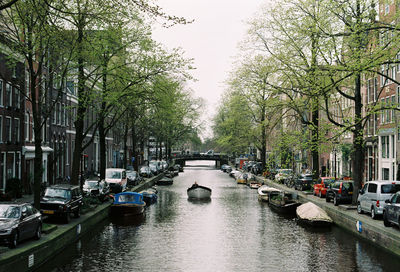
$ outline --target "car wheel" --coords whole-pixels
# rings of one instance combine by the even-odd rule
[[[43,225],[39,224],[36,230],[34,238],[37,240],[39,240],[41,238],[42,232],[42,226]]]
[[[374,207],[372,207],[371,210],[371,217],[372,219],[376,219],[377,218]]]
[[[336,195],[333,200],[334,205],[337,206],[338,206],[339,203]]]
[[[74,213],[75,218],[79,218],[80,216],[80,208],[79,205],[77,209]]]
[[[320,199],[321,197],[322,199],[322,194],[320,190],[318,195]]]
[[[330,202],[330,199],[327,195],[326,198],[326,202]]]
[[[360,204],[358,201],[357,206],[357,212],[360,214],[364,213],[363,212]]]
[[[10,240],[9,244],[9,248],[16,248],[18,244],[18,242],[19,236],[17,231],[14,231],[14,232],[11,237]]]
[[[383,212],[383,218],[384,226],[386,227],[390,227],[391,225],[392,224],[388,221],[386,212]]]

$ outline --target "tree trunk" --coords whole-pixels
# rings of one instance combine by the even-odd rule
[[[123,146],[124,150],[123,161],[123,168],[126,169],[128,164],[128,156],[127,152],[128,152],[127,144],[129,128],[127,121],[126,123],[125,121],[124,125],[124,129]]]
[[[107,163],[106,152],[107,149],[106,144],[106,138],[104,124],[104,119],[100,120],[99,121],[99,145],[100,153],[99,151],[100,161],[100,179],[105,179],[105,171],[107,167]]]
[[[83,46],[83,28],[82,24],[78,24],[78,83],[78,103],[77,114],[75,122],[75,128],[76,132],[75,137],[75,145],[74,149],[73,158],[71,178],[71,183],[76,185],[80,184],[82,189],[83,183],[83,170],[85,169],[80,169],[80,167],[82,156],[82,145],[84,138],[83,132],[84,128],[84,119],[86,111],[86,106],[85,81],[84,67]],[[79,174],[81,175],[79,180]]]
[[[364,168],[364,162],[365,156],[364,149],[363,128],[361,120],[362,120],[362,108],[361,85],[361,76],[358,72],[355,79],[355,121],[356,121],[353,133],[353,150],[354,150],[352,158],[353,174],[354,183],[353,198],[352,202],[355,206],[358,196],[358,192],[361,187],[363,178]]]

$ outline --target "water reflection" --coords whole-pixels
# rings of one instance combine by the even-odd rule
[[[145,222],[145,214],[139,214],[137,215],[122,217],[111,217],[111,222],[116,225],[121,226],[138,226]]]
[[[208,167],[201,161],[202,167],[186,167],[184,172],[174,179],[174,185],[159,187],[158,202],[146,208],[146,217],[138,224],[119,225],[112,222],[106,222],[82,240],[80,250],[75,246],[67,249],[51,263],[40,269],[40,271],[200,271],[396,271],[400,264],[399,259],[355,238],[350,234],[334,226],[326,231],[312,230],[299,226],[294,217],[288,217],[272,212],[266,203],[257,201],[257,191],[238,184],[226,174],[212,168],[215,162],[210,162]],[[199,203],[188,200],[186,190],[195,181],[213,189],[212,201]]]

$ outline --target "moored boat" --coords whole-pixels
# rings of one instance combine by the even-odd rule
[[[164,177],[162,178],[155,183],[158,185],[172,185],[173,183],[173,179],[168,177]]]
[[[157,194],[157,190],[153,188],[149,188],[149,189],[141,191],[140,193],[143,195],[143,199],[147,206],[148,205],[149,205],[156,202],[158,197]]]
[[[143,200],[143,198],[142,194],[135,192],[123,192],[114,195],[114,201],[112,205],[111,206],[110,211],[112,216],[133,216],[138,215],[143,213],[145,208],[146,204]]]
[[[269,202],[268,201],[269,192],[274,191],[280,191],[280,190],[273,187],[270,187],[266,185],[262,185],[262,186],[258,188],[258,197],[259,201]]]
[[[212,190],[210,188],[203,186],[199,185],[195,182],[191,187],[187,189],[187,193],[189,198],[192,199],[206,199],[211,197]]]
[[[298,222],[309,226],[316,227],[325,227],[330,226],[333,222],[333,221],[325,211],[313,203],[312,202],[308,202],[306,203],[301,205],[296,209],[296,213],[298,220]]]
[[[249,187],[252,189],[257,189],[261,187],[262,185],[263,184],[257,181],[252,181],[249,183]]]
[[[280,213],[291,214],[295,214],[296,209],[300,204],[297,199],[292,193],[281,191],[273,191],[269,192],[269,206],[274,210]]]

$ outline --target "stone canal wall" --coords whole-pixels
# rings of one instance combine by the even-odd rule
[[[333,203],[327,203],[325,198],[320,199],[320,198],[291,189],[290,189],[283,185],[262,178],[258,178],[265,183],[264,184],[291,192],[297,193],[299,200],[304,203],[310,201],[324,209],[333,220],[336,225],[352,233],[358,237],[364,239],[369,242],[398,256],[400,256],[400,232],[398,228],[389,227],[385,227],[382,220],[375,220],[370,217],[370,215],[362,215],[358,214],[355,208],[344,205],[334,206]]]
[[[57,228],[52,232],[43,236],[39,241],[26,241],[22,243],[15,249],[11,249],[4,252],[0,255],[0,272],[4,272],[33,271],[56,255],[60,253],[64,248],[80,239],[84,235],[88,233],[100,222],[106,219],[109,215],[109,207],[111,206],[111,202],[101,204],[94,210],[84,214],[79,218],[71,220],[70,224],[61,225],[57,225]],[[149,179],[133,188],[132,191],[141,191],[154,185],[156,181],[162,177],[162,174]]]

